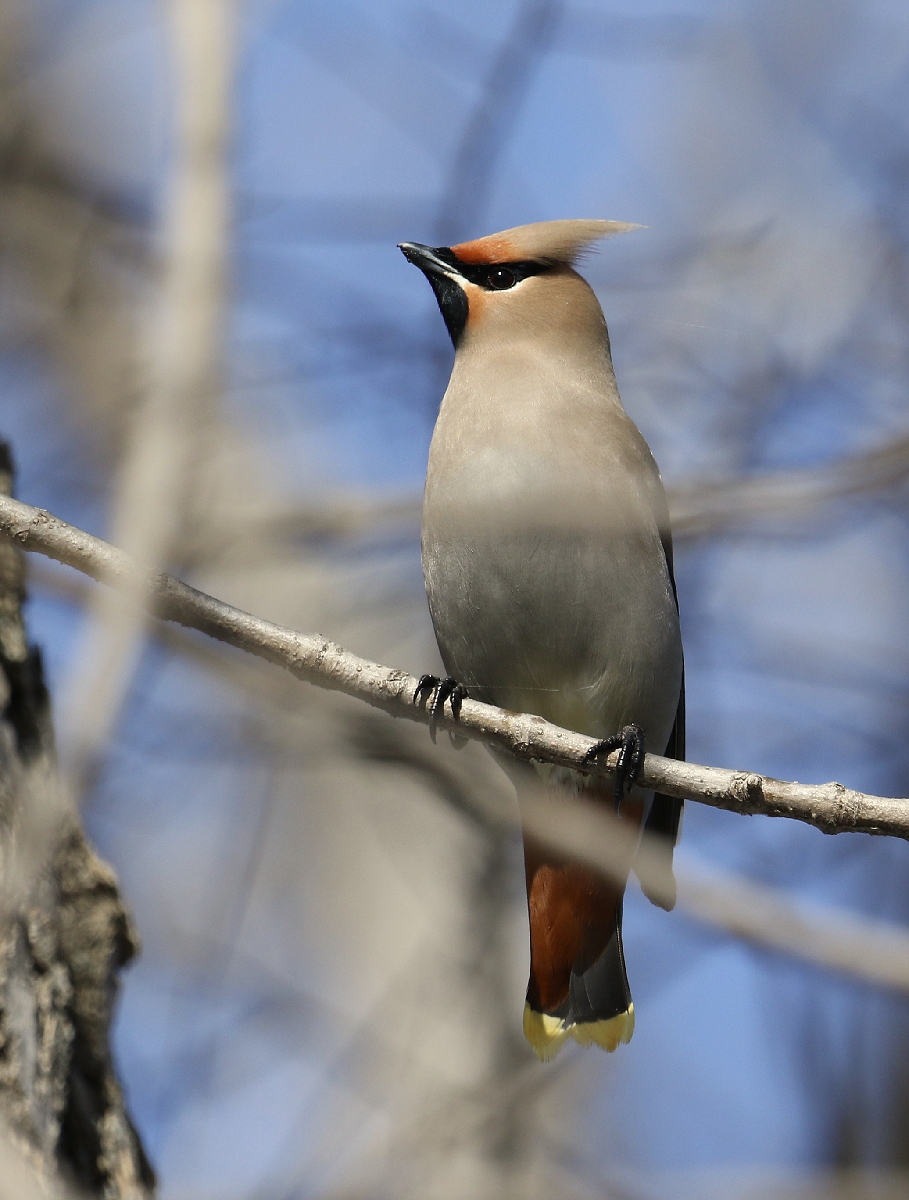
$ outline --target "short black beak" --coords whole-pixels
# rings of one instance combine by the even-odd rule
[[[468,302],[459,273],[454,265],[457,261],[451,251],[443,246],[435,248],[417,243],[399,243],[400,249],[408,261],[419,268],[425,275],[434,293],[453,344],[457,346],[466,325],[469,313]]]
[[[438,257],[436,249],[422,244],[405,242],[399,244],[399,248],[409,262],[416,266],[427,275],[451,275],[451,266]]]

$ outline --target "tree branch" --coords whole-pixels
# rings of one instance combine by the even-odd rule
[[[51,557],[113,587],[134,590],[137,580],[144,580],[151,611],[160,618],[192,628],[287,669],[300,679],[362,700],[392,716],[427,723],[427,713],[412,702],[417,680],[406,672],[377,664],[351,653],[318,634],[302,634],[264,620],[217,600],[166,574],[142,568],[121,551],[48,513],[4,496],[0,498],[0,532],[25,549]],[[815,826],[827,834],[852,831],[909,838],[909,799],[884,798],[859,793],[836,783],[810,785],[776,780],[762,775],[674,761],[648,753],[639,780],[645,787],[738,813],[788,817]],[[518,714],[466,699],[457,722],[447,716],[439,722],[440,727],[513,753],[516,757],[612,776],[616,755],[591,767],[584,756],[594,743],[589,737],[558,727],[533,714]]]
[[[846,911],[808,905],[781,891],[712,868],[704,869],[687,854],[676,857],[675,868],[679,908],[690,916],[737,937],[870,984],[909,993],[909,931]],[[521,824],[539,839],[625,883],[628,859],[635,856],[635,872],[651,894],[668,896],[663,855],[646,836],[638,843],[636,833],[611,813],[585,800],[562,796],[556,805],[542,785],[523,788],[520,795]],[[274,718],[292,724],[304,718],[284,694],[262,686],[253,660],[224,656],[209,645],[161,625],[158,634],[172,650],[192,656],[236,686],[250,689],[274,706]],[[48,570],[42,581],[74,599],[85,600],[85,590],[77,581]],[[511,816],[503,812],[491,818],[511,823]],[[408,708],[407,717],[419,716],[419,711]]]

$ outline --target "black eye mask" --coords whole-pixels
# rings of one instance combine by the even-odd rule
[[[527,277],[545,272],[555,265],[551,262],[534,260],[488,264],[472,264],[460,260],[450,248],[441,247],[432,249],[438,259],[449,264],[466,280],[487,290],[494,291],[508,290]]]

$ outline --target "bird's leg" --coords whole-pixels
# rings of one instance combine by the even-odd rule
[[[636,781],[644,760],[645,752],[645,741],[643,729],[636,725],[627,725],[618,734],[596,742],[584,756],[585,763],[593,763],[600,757],[618,749],[619,753],[615,769],[615,801],[617,810],[625,794]]]
[[[413,696],[413,704],[420,704],[423,700],[434,692],[441,682],[439,677],[432,674],[423,674],[419,680]]]
[[[431,739],[435,744],[437,722],[444,709],[445,701],[449,701],[453,719],[457,722],[463,701],[468,695],[468,689],[449,676],[443,679],[431,674],[424,674],[420,679],[414,692],[413,704],[421,704],[431,696],[432,700],[429,710],[429,728]]]

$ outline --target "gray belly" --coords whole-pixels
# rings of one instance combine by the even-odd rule
[[[424,513],[423,563],[430,609],[442,657],[449,674],[467,686],[472,697],[513,710],[536,713],[556,723],[596,737],[606,737],[630,722],[642,726],[652,749],[660,752],[667,742],[675,716],[681,679],[682,661],[678,615],[655,520],[630,530],[606,519],[580,528],[547,522],[538,511],[522,520],[514,506],[507,521],[485,507],[466,505],[428,491]]]

